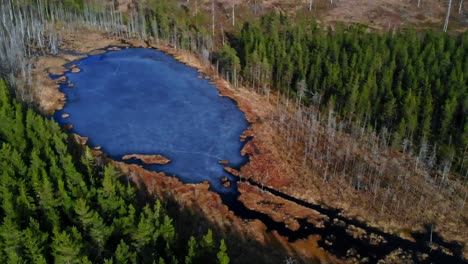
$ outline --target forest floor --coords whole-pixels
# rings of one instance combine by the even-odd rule
[[[363,221],[409,240],[413,240],[409,231],[421,231],[424,227],[406,219],[396,220],[399,216],[383,214],[369,205],[370,194],[339,186],[350,186],[338,179],[329,182],[321,181],[320,168],[315,172],[301,170],[301,147],[297,146],[287,156],[282,146],[286,146],[286,139],[279,129],[277,121],[278,117],[277,104],[279,97],[274,94],[264,95],[247,88],[234,88],[227,82],[216,74],[212,67],[203,63],[194,54],[155,43],[120,39],[97,32],[86,30],[68,33],[64,32],[62,49],[85,54],[93,54],[104,50],[96,50],[114,46],[119,48],[132,47],[152,47],[173,55],[176,59],[205,73],[219,89],[222,96],[227,96],[235,100],[251,125],[243,136],[254,136],[241,152],[250,155],[250,162],[241,169],[240,174],[259,183],[281,191],[302,200],[342,209],[342,215]],[[286,253],[302,256],[304,260],[339,262],[339,260],[329,254],[317,245],[318,236],[311,236],[304,240],[299,240],[293,243],[273,232],[266,232],[266,226],[258,220],[245,221],[234,215],[223,203],[219,195],[208,190],[209,184],[184,184],[175,178],[166,176],[162,173],[146,171],[139,166],[116,162],[116,166],[136,182],[142,183],[149,192],[165,198],[174,200],[183,207],[205,215],[208,220],[223,230],[242,235],[243,240],[254,240],[263,245],[270,247],[281,245]],[[305,218],[310,222],[319,225],[323,216],[313,211],[278,197],[273,197],[263,192],[257,187],[244,183],[239,183],[240,199],[248,208],[266,213],[279,222],[283,222],[292,230],[298,229],[297,218]],[[65,97],[58,89],[57,81],[50,81],[49,74],[59,75],[65,72],[63,65],[87,55],[75,55],[59,54],[38,58],[35,63],[34,79],[37,84],[36,97],[39,108],[46,113],[62,108],[65,102]],[[448,212],[445,223],[446,228],[435,229],[444,237],[466,243],[468,229],[466,221],[455,223]],[[355,154],[370,163],[374,162],[369,150],[353,143],[353,138],[341,134],[342,141],[333,143],[337,149],[353,148]],[[390,153],[387,159],[396,164],[411,164],[411,159],[400,153]],[[417,205],[407,204],[407,210],[411,211]],[[288,204],[279,207],[271,206],[275,204]],[[323,131],[317,136],[324,137]],[[465,259],[468,254],[465,246]],[[295,109],[290,109],[292,115]]]
[[[417,6],[417,1],[401,0],[376,0],[372,1],[362,0],[348,0],[344,1],[335,1],[335,5],[320,18],[325,22],[330,23],[334,22],[355,23],[359,23],[367,25],[379,30],[391,30],[411,26],[418,28],[438,28],[442,29],[447,10],[446,1],[421,1],[420,6]],[[452,14],[450,27],[452,31],[466,30],[467,16],[458,14],[458,2],[454,2],[452,9]]]
[[[261,1],[237,0],[217,0],[216,9],[218,13],[216,19],[218,25],[222,24],[225,29],[230,30],[232,5],[236,5],[237,15],[239,22],[246,21],[272,11],[289,14],[300,13],[311,14],[320,23],[333,26],[338,23],[350,24],[355,23],[366,25],[373,29],[381,31],[387,31],[410,27],[418,29],[442,29],[447,11],[447,1],[439,0],[421,0],[418,8],[416,0],[311,0],[265,0]],[[466,31],[468,26],[468,3],[461,7],[463,12],[459,15],[459,1],[453,1],[449,26],[449,31]],[[192,10],[197,3],[197,8],[203,8],[208,15],[211,11],[211,0],[186,1],[180,0],[180,4],[188,6]],[[125,10],[129,1],[122,1],[122,9]]]

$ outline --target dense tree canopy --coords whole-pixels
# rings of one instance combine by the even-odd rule
[[[77,159],[71,152],[67,137],[56,122],[46,119],[12,99],[4,82],[0,81],[0,263],[17,263],[21,262],[36,263],[139,263],[216,263],[218,259],[223,263],[229,262],[224,241],[221,241],[219,251],[210,231],[199,241],[192,236],[188,242],[180,241],[171,219],[166,213],[159,201],[143,201],[137,198],[137,190],[110,165],[99,166],[88,148],[82,151],[81,158]]]
[[[368,33],[365,27],[357,25],[347,27],[339,26],[332,30],[325,30],[308,20],[291,21],[288,17],[277,15],[266,15],[257,22],[245,23],[240,33],[235,35],[231,41],[240,59],[243,79],[254,85],[269,83],[282,91],[302,97],[306,103],[318,102],[321,107],[333,107],[341,116],[344,121],[356,121],[365,126],[388,132],[389,141],[393,146],[405,148],[410,144],[414,151],[428,144],[437,148],[441,161],[455,161],[460,169],[463,155],[468,145],[468,33],[455,36],[432,31],[420,33],[409,30],[392,33]]]

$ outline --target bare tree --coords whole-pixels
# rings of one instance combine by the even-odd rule
[[[305,79],[303,79],[297,83],[297,94],[299,101],[303,101],[302,100],[304,97],[307,89],[307,85]]]
[[[452,1],[453,0],[449,0],[447,11],[447,14],[445,20],[443,31],[446,32],[447,32],[448,28],[449,20],[451,11]]]
[[[212,11],[211,9],[212,15],[212,33],[213,41],[214,43],[215,31],[215,5],[214,0],[212,0]]]
[[[232,25],[235,26],[235,3],[233,3],[232,8]]]
[[[296,263],[296,259],[295,261],[292,257],[288,257],[282,262],[285,264],[294,264]]]
[[[463,210],[465,206],[466,201],[468,196],[468,192],[466,192],[463,200],[462,203],[460,210],[460,212],[463,212]]]
[[[428,145],[425,141],[421,144],[419,154],[416,159],[415,166],[415,172],[418,169],[419,163],[423,163],[426,159],[428,152]]]

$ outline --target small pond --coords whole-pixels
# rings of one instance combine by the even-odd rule
[[[67,102],[63,110],[56,112],[55,117],[59,122],[73,124],[73,132],[90,138],[89,146],[99,146],[114,159],[120,160],[122,156],[129,154],[160,154],[172,160],[168,165],[148,165],[147,168],[165,172],[170,175],[175,175],[186,183],[210,182],[211,188],[218,192],[232,192],[236,189],[233,177],[225,172],[219,161],[226,160],[230,162],[229,167],[238,167],[247,160],[239,154],[244,144],[240,140],[240,136],[248,125],[244,115],[231,99],[219,96],[219,91],[195,69],[184,65],[165,53],[151,49],[131,48],[87,57],[76,62],[77,67],[82,71],[78,73],[65,73],[69,81],[74,84],[73,88],[64,85],[61,90],[66,94]],[[228,189],[221,184],[222,176],[227,176],[233,184]],[[71,115],[66,119],[60,118],[63,113]]]

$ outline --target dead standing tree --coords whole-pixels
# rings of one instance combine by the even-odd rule
[[[281,145],[281,151],[290,160],[296,160],[295,166],[300,169],[302,177],[311,177],[300,180],[306,189],[310,189],[314,185],[326,192],[327,188],[341,188],[343,193],[353,193],[364,211],[373,211],[380,214],[379,219],[404,219],[403,223],[420,224],[433,211],[445,212],[452,219],[461,218],[460,214],[454,209],[465,208],[463,201],[467,199],[466,188],[461,182],[450,178],[449,166],[440,167],[433,165],[435,158],[428,154],[437,147],[430,147],[426,142],[418,151],[410,150],[410,143],[406,142],[406,154],[399,154],[396,162],[393,152],[388,149],[389,131],[378,132],[370,127],[359,129],[355,136],[345,135],[342,130],[342,126],[331,111],[325,117],[316,107],[306,107],[300,103],[298,99],[292,99],[280,93],[274,103],[278,111],[267,120],[273,121],[273,126],[284,141]],[[433,173],[436,168],[442,169],[439,173]],[[439,179],[432,178],[437,174],[442,175]],[[440,223],[436,220],[438,229]]]
[[[61,13],[58,7],[53,7],[47,6],[47,3],[41,0],[37,0],[37,5],[27,5],[17,1],[1,1],[0,6],[0,77],[6,78],[12,87],[16,88],[16,94],[22,101],[31,102],[33,98],[33,94],[29,85],[32,85],[30,58],[36,54],[43,54],[48,52],[55,53],[58,51],[58,46],[59,38],[53,25],[57,15]],[[18,74],[23,78],[20,82],[16,77]],[[45,18],[49,16],[49,21]]]
[[[447,12],[444,25],[443,31],[446,32],[447,32],[448,28],[449,21],[451,12],[452,0],[449,0],[448,5]]]

